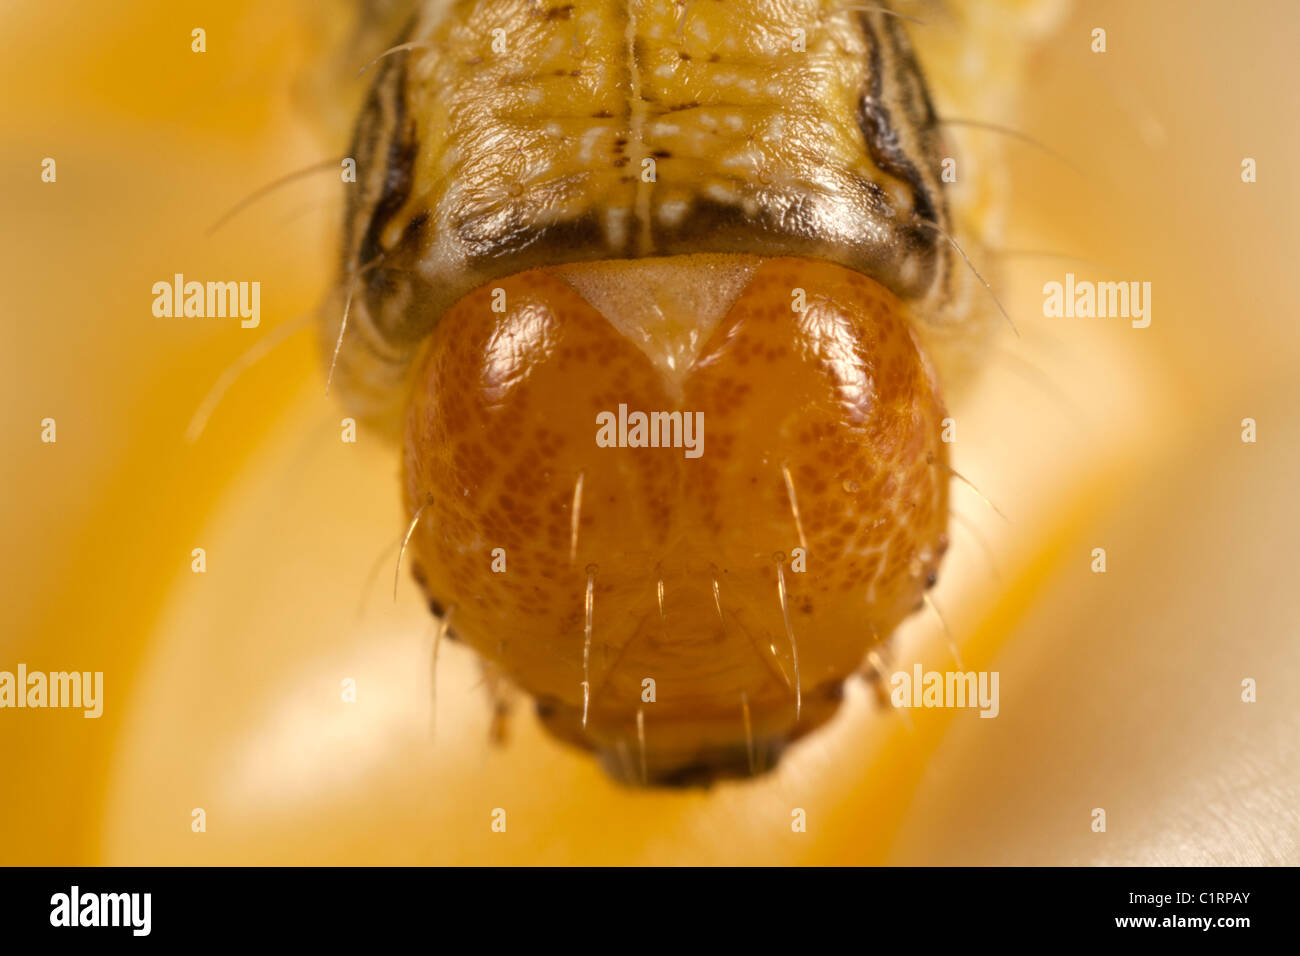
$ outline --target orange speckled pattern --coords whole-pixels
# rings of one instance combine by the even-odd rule
[[[615,775],[634,780],[656,781],[705,779],[773,764],[783,745],[833,715],[844,679],[860,666],[864,654],[917,607],[946,547],[948,452],[940,437],[943,404],[902,305],[887,289],[860,274],[818,260],[758,259],[748,284],[702,340],[686,373],[670,382],[641,345],[622,333],[553,269],[528,270],[465,295],[438,323],[420,359],[406,424],[403,461],[407,514],[426,506],[410,542],[412,571],[436,610],[452,608],[451,631],[534,696],[543,722],[558,736],[595,750]],[[630,411],[703,413],[702,454],[690,458],[683,447],[601,447],[596,440],[600,412],[618,413],[620,404]],[[582,723],[587,588],[592,598],[588,718]],[[789,628],[782,607],[778,576],[784,577]],[[796,718],[796,648],[802,705]],[[795,312],[796,289],[803,289],[806,307]]]

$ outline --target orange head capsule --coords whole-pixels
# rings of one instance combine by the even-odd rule
[[[404,435],[404,483],[408,514],[425,507],[409,542],[417,579],[434,606],[454,609],[453,632],[530,692],[551,732],[596,751],[613,773],[634,780],[679,781],[770,767],[784,744],[828,719],[864,654],[918,605],[946,546],[947,478],[940,395],[899,300],[879,283],[839,266],[807,259],[703,255],[534,269],[482,286],[457,302],[438,322],[417,362]]]

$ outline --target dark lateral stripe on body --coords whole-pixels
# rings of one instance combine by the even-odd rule
[[[383,155],[384,171],[380,195],[376,197],[358,248],[357,267],[364,266],[384,252],[380,240],[380,234],[391,218],[404,207],[409,197],[413,181],[413,165],[419,150],[413,129],[407,122],[406,87],[406,68],[390,61],[374,90],[373,99],[386,105],[381,114],[387,119],[385,130],[377,130],[364,155],[371,163]],[[388,136],[386,147],[378,141],[385,132]]]
[[[356,250],[350,262],[344,262],[344,269],[358,270],[350,320],[373,355],[402,354],[402,330],[384,306],[396,289],[405,284],[409,265],[401,260],[401,250],[419,248],[421,234],[428,224],[428,212],[414,216],[404,229],[396,249],[384,249],[382,233],[407,204],[414,184],[414,165],[420,148],[407,106],[407,66],[405,57],[389,57],[381,66],[362,116],[371,115],[369,126],[358,125],[352,150],[360,167],[370,171],[364,188],[354,191],[348,214],[349,236],[345,248]]]
[[[884,81],[887,74],[894,86],[904,90],[920,89],[923,100],[922,115],[915,115],[904,96],[901,104],[913,129],[928,142],[932,138],[938,122],[923,82],[918,82],[919,68],[904,39],[900,39],[899,27],[884,17],[883,31],[876,30],[870,13],[859,12],[858,18],[870,46],[868,87],[859,98],[858,123],[873,163],[884,172],[908,184],[912,192],[913,210],[916,218],[947,228],[947,202],[941,191],[938,170],[928,170],[936,188],[931,189],[925,175],[909,155],[901,141],[889,106],[885,104]],[[934,230],[919,225],[907,231],[914,248],[929,250],[927,266],[932,276],[940,254],[940,238]]]

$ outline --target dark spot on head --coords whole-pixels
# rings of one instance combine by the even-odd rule
[[[657,149],[652,151],[651,155],[654,157],[659,159],[671,157],[671,152],[663,149]]]
[[[440,619],[444,616],[445,610],[443,605],[436,599],[429,599],[429,610],[432,615]],[[419,582],[422,584],[425,582],[421,581]]]
[[[831,681],[821,685],[813,691],[811,696],[815,697],[819,697],[827,701],[836,702],[842,702],[844,697],[845,689],[843,681]]]
[[[403,232],[403,242],[409,241],[413,243],[417,242],[420,235],[430,215],[427,210],[422,210],[411,218],[407,224]],[[421,580],[417,575],[417,581]]]
[[[564,6],[552,8],[546,11],[545,16],[546,20],[566,20],[570,19],[574,8],[572,4],[568,4]]]
[[[937,583],[937,571],[931,569],[926,576],[926,588],[929,589],[934,587]]]
[[[592,118],[611,118],[613,114],[608,110],[601,110],[591,114]]]

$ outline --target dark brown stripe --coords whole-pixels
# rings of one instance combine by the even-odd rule
[[[884,101],[883,83],[885,67],[881,39],[867,13],[859,12],[859,21],[870,45],[868,87],[859,99],[857,120],[872,162],[882,171],[910,186],[914,216],[946,228],[947,213],[946,202],[941,194],[937,202],[923,174],[901,144],[891,111]],[[925,85],[910,49],[900,45],[895,26],[887,23],[895,69],[896,83],[899,87],[925,90]],[[908,230],[910,244],[917,248],[931,248],[937,250],[939,238],[931,229],[917,227]],[[925,101],[928,112],[915,126],[924,148],[927,126],[933,128],[937,122],[926,94]],[[937,169],[931,169],[931,176],[936,185],[940,182]]]
[[[413,182],[413,165],[419,150],[413,123],[408,123],[406,103],[406,71],[404,63],[390,61],[372,89],[370,108],[378,108],[382,96],[391,108],[379,114],[392,117],[388,131],[389,137],[383,160],[385,168],[380,194],[372,200],[372,213],[357,250],[356,265],[362,266],[372,261],[384,252],[379,239],[388,221],[406,205]],[[371,143],[372,154],[366,157],[369,162],[378,159],[379,145],[377,140]]]

